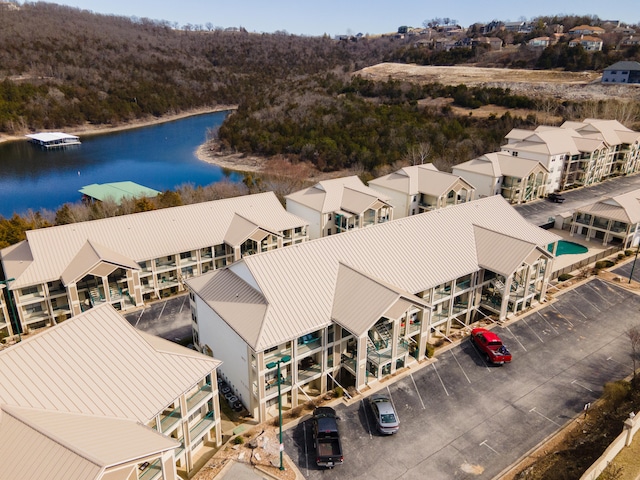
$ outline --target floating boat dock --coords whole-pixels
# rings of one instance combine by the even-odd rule
[[[81,143],[79,138],[80,137],[60,132],[47,132],[43,133],[30,134],[26,135],[30,142],[47,149],[52,148],[60,148],[73,145],[80,145]]]

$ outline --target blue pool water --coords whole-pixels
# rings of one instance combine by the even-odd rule
[[[557,247],[556,256],[571,254],[582,254],[588,252],[588,248],[576,243],[564,240],[560,240]],[[552,251],[551,245],[547,250]]]

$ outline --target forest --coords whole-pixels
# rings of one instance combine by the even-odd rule
[[[497,58],[483,46],[447,51],[418,47],[414,39],[397,35],[339,39],[290,35],[285,32],[262,34],[205,25],[178,26],[167,21],[96,14],[85,10],[41,2],[20,4],[18,9],[0,9],[0,134],[17,135],[39,130],[68,129],[82,125],[114,125],[202,108],[233,104],[238,108],[211,137],[220,151],[274,158],[276,175],[246,176],[243,184],[197,189],[187,186],[154,199],[139,199],[123,205],[65,205],[56,212],[33,212],[8,219],[0,217],[0,247],[22,240],[27,229],[123,214],[272,188],[282,197],[293,186],[303,187],[303,172],[310,167],[326,172],[347,169],[360,173],[363,181],[388,172],[390,168],[419,160],[432,162],[441,170],[450,171],[452,165],[498,149],[506,133],[514,127],[535,128],[536,115],[473,116],[473,110],[485,105],[549,112],[562,120],[601,115],[608,119],[606,104],[589,102],[579,103],[553,99],[542,100],[514,94],[508,89],[409,83],[395,80],[376,82],[362,78],[354,73],[367,66],[389,61],[436,65],[463,64],[540,69],[601,69],[621,59],[639,60],[638,48],[616,49],[620,34],[605,33],[603,52],[585,52],[581,47],[569,48],[564,40],[546,49],[530,50],[525,42],[536,35],[549,35],[558,23],[566,29],[582,24],[599,25],[598,17],[540,17],[533,31],[526,35],[499,30],[488,35],[498,36],[507,44],[520,46]],[[424,100],[447,99],[443,107],[425,106]],[[471,38],[483,35],[475,24],[465,34]],[[467,115],[456,115],[452,106],[470,109]],[[630,118],[638,123],[637,107]],[[283,188],[283,176],[288,176],[288,188]]]

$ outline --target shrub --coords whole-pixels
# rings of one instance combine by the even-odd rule
[[[344,393],[344,391],[342,387],[338,386],[334,388],[334,393],[337,398],[339,398],[343,397]]]
[[[573,278],[573,275],[572,275],[568,273],[562,273],[558,278],[559,281],[562,282],[569,280]]]
[[[293,408],[289,411],[288,416],[293,419],[300,417],[302,412],[302,406],[298,406]]]
[[[631,256],[633,254],[633,250],[629,249],[627,249],[624,251],[624,255],[627,256]]]
[[[233,443],[237,445],[240,445],[245,443],[245,441],[243,437],[241,436],[237,436],[233,439]]]
[[[429,358],[433,358],[433,357],[435,353],[435,346],[432,344],[427,343],[426,348],[426,356]]]
[[[612,409],[617,409],[627,397],[631,390],[631,384],[628,382],[623,380],[619,380],[614,382],[608,382],[604,385],[603,394],[603,398],[609,405]]]
[[[595,268],[599,270],[600,269],[609,268],[615,265],[615,263],[613,261],[609,260],[601,260],[597,262],[596,261]]]
[[[617,256],[618,260],[620,260],[624,259],[625,255],[624,253],[619,253]]]

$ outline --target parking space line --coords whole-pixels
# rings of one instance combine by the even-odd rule
[[[423,401],[418,388],[414,378],[411,372],[410,374],[409,374],[411,378],[417,393],[422,405],[422,409],[426,409],[425,405]]]
[[[522,321],[531,331],[538,339],[541,343],[544,343],[544,340],[539,336],[537,331],[530,326],[526,318],[523,318]],[[543,316],[539,314],[539,312],[538,311],[538,315]]]
[[[605,304],[610,305],[611,305],[616,302],[611,302],[605,297],[601,294],[601,292],[594,288],[589,284],[586,284],[587,288],[590,290],[603,300]]]
[[[436,367],[434,362],[434,364],[432,364],[433,368],[436,373],[445,392],[448,397],[449,395],[449,394],[445,386],[441,377],[438,372]]]
[[[183,300],[180,307],[179,312],[180,314],[182,311],[187,298],[189,297],[186,294],[183,298]]]
[[[543,319],[546,324],[552,329],[554,330],[556,334],[559,334],[559,332],[557,328],[552,324],[551,324],[545,316],[541,315],[539,311],[537,312],[536,312],[539,317]],[[541,338],[539,339],[542,341],[543,341]]]
[[[506,328],[512,336],[522,348],[525,352],[527,351],[526,347],[522,344],[518,338],[511,330],[509,326],[506,327]]]
[[[573,380],[571,383],[579,386],[587,390],[588,391],[593,393],[593,390],[590,389],[584,385],[580,384],[577,380]]]
[[[487,440],[485,440],[478,445],[480,446],[485,446],[490,449],[494,453],[499,455],[500,454],[487,443]]]
[[[387,389],[389,398],[396,413],[396,414],[398,421],[400,420],[399,417],[398,410],[395,406],[391,392],[388,385],[387,384]]]
[[[587,299],[583,297],[582,296],[582,300],[587,302],[588,303],[599,312],[602,310],[592,302]]]
[[[167,303],[166,300],[163,304],[161,311],[157,318],[158,321],[161,317],[163,313]]]
[[[145,311],[145,308],[143,308],[139,315],[135,325],[133,326],[137,327]]]
[[[551,309],[552,307],[560,317],[565,321],[572,327],[574,327],[574,324],[559,311],[555,306],[556,305],[551,305]]]
[[[361,402],[366,423],[367,423],[367,430],[369,434],[369,437],[372,438],[372,434],[369,422],[364,399],[362,399]]]
[[[307,477],[309,474],[309,464],[308,459],[309,455],[308,448],[307,431],[306,424],[307,423],[303,424],[304,443],[305,459],[305,464],[307,472]]]
[[[542,414],[536,410],[536,407],[533,407],[530,411],[529,409],[529,413],[533,412],[537,414],[545,419],[559,427],[561,427],[561,425],[549,418]]]
[[[468,383],[471,383],[471,381],[467,375],[465,371],[457,359],[457,358],[453,352],[453,350],[450,350],[450,351],[452,355],[459,367],[466,379],[467,379]]]

